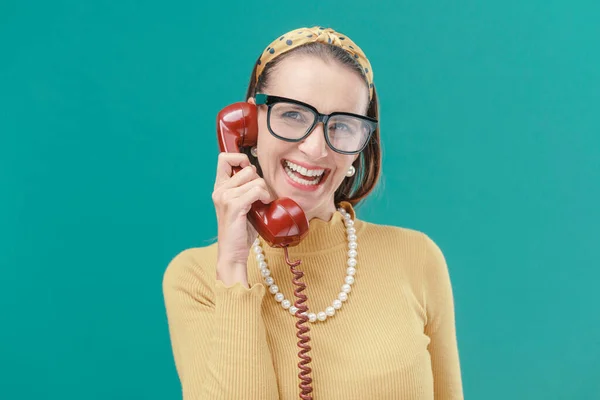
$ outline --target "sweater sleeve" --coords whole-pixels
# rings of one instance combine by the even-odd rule
[[[168,266],[163,279],[163,291],[171,341],[175,363],[181,384],[184,400],[216,399],[259,399],[276,400],[278,396],[277,384],[261,312],[261,303],[265,293],[265,287],[257,283],[248,289],[238,282],[229,288],[213,276],[209,276],[195,261],[189,249],[174,258]]]
[[[426,246],[426,262],[424,268],[424,296],[426,304],[427,322],[425,328],[425,334],[430,338],[429,349],[431,359],[434,384],[434,400],[452,400],[463,399],[463,392],[456,332],[454,302],[449,273],[445,259],[440,249],[429,237],[425,236]]]

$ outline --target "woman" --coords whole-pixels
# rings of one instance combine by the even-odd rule
[[[218,222],[218,242],[208,247],[189,249],[177,255],[169,265],[164,278],[164,292],[174,356],[185,399],[298,399],[303,388],[302,398],[333,399],[459,399],[463,397],[455,328],[453,297],[448,271],[441,250],[423,233],[403,228],[377,225],[356,219],[353,207],[371,191],[379,178],[381,153],[377,123],[378,107],[371,66],[361,49],[347,37],[332,30],[318,27],[297,29],[275,39],[256,62],[246,100],[258,106],[258,143],[243,153],[220,153],[213,196]],[[289,197],[302,207],[309,222],[309,233],[298,246],[289,248],[290,257],[300,259],[309,312],[302,315],[294,303],[294,283],[282,249],[268,247],[248,223],[246,215],[255,201],[268,203],[279,197]],[[295,324],[300,317],[309,319],[309,369],[299,374],[299,350]],[[232,176],[232,167],[240,166],[242,171]]]

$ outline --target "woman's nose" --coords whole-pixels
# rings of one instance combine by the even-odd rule
[[[307,138],[306,138],[299,144],[298,148],[304,153],[312,160],[317,160],[327,156],[328,150],[328,146],[325,139],[323,127],[323,123],[318,123],[314,128]]]

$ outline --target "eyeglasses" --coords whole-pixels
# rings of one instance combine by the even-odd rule
[[[351,113],[341,112],[334,112],[328,115],[319,113],[316,108],[310,105],[296,100],[263,94],[256,94],[255,101],[257,105],[264,105],[268,106],[267,117],[267,126],[272,135],[282,140],[290,142],[299,142],[308,137],[318,123],[322,121],[325,138],[328,145],[333,151],[343,154],[356,154],[361,152],[366,146],[370,137],[376,129],[378,124],[377,120],[369,117]]]

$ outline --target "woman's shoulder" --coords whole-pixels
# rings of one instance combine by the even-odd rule
[[[441,249],[428,233],[414,228],[387,224],[383,224],[361,221],[363,225],[360,234],[361,247],[370,247],[379,250],[386,250],[403,257],[407,257],[413,260],[434,260],[438,262],[444,261],[444,256]]]
[[[421,246],[425,247],[434,244],[432,239],[423,231],[413,228],[402,226],[361,221],[362,228],[360,232],[363,239],[368,239],[382,243],[390,243],[388,242],[408,244],[414,246]]]
[[[165,290],[178,288],[182,285],[203,285],[208,286],[214,284],[215,276],[214,275],[217,257],[217,243],[206,245],[207,246],[187,248],[177,253],[169,262],[164,273],[163,280],[163,286]]]
[[[435,241],[426,232],[416,229],[407,227],[365,222],[359,239],[361,248],[369,250],[369,255],[387,259],[392,258],[395,266],[400,265],[405,266],[405,270],[412,270],[417,273],[416,277],[433,276],[446,272],[446,261],[441,249]]]

